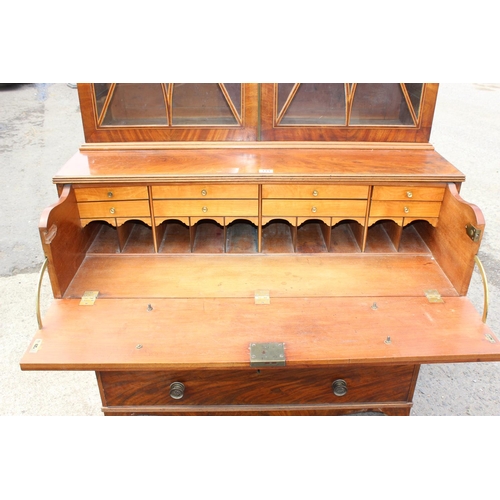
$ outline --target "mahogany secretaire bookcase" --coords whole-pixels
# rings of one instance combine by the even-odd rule
[[[105,415],[340,415],[362,413],[408,415],[421,363],[500,361],[500,341],[485,323],[487,300],[482,318],[466,296],[477,254],[485,224],[480,210],[459,197],[464,175],[435,151],[429,143],[438,85],[417,83],[318,83],[258,84],[103,83],[78,85],[86,143],[53,178],[60,199],[41,214],[40,236],[55,299],[43,320],[38,313],[39,329],[21,361],[22,370],[95,370]]]

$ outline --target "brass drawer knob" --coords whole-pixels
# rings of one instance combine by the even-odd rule
[[[318,192],[317,190],[313,190],[313,193],[312,193],[314,197],[317,197],[319,193]]]
[[[337,396],[342,396],[346,395],[347,391],[347,385],[344,379],[337,379],[332,383],[332,387],[333,393]]]
[[[110,190],[107,194],[108,198],[112,198],[113,196],[113,192],[111,191]]]
[[[203,196],[206,196],[207,194],[207,190],[203,189],[201,192],[202,197]]]
[[[316,207],[312,207],[311,211],[314,213],[318,212],[317,211],[317,208]]]
[[[412,196],[413,196],[411,191],[407,191],[406,194],[408,198],[412,198]]]
[[[113,206],[110,210],[111,215],[112,214],[115,214],[116,211],[114,207]]]
[[[184,394],[185,386],[180,382],[173,382],[170,386],[170,395],[172,399],[174,399],[178,400],[183,398]]]
[[[206,213],[207,211],[208,213],[208,208],[205,206],[202,207],[202,212]]]
[[[406,214],[409,213],[410,209],[409,208],[405,206],[404,209],[404,211]]]

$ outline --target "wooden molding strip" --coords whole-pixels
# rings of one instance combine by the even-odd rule
[[[374,150],[399,150],[403,149],[420,150],[434,150],[434,146],[429,143],[397,142],[357,142],[293,141],[295,142],[281,141],[243,142],[173,142],[141,142],[119,143],[88,143],[81,145],[80,152],[97,151],[153,150],[185,150],[208,149],[353,149],[360,150],[365,149]]]

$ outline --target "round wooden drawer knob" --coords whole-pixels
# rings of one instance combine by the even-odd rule
[[[344,379],[337,379],[332,383],[332,387],[333,393],[337,396],[342,396],[346,395],[347,391],[347,385]]]
[[[183,398],[184,394],[185,386],[180,382],[175,382],[170,385],[170,394],[171,398],[178,400]]]

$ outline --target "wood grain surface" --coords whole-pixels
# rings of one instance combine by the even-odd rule
[[[103,404],[107,406],[164,405],[216,405],[233,404],[238,405],[271,404],[341,404],[361,402],[406,402],[411,400],[410,388],[416,366],[408,365],[383,367],[379,366],[344,366],[329,368],[310,368],[306,369],[278,368],[234,370],[185,370],[133,372],[99,372],[99,378],[105,397]],[[182,382],[185,387],[183,399],[175,400],[170,395],[170,385],[174,382]],[[347,394],[340,396],[335,395],[332,389],[332,383],[339,378],[347,383]]]
[[[386,297],[276,298],[271,297],[270,305],[256,305],[254,299],[146,299],[98,299],[93,306],[81,306],[78,299],[55,300],[43,320],[43,329],[37,332],[21,361],[22,369],[134,371],[154,370],[248,368],[250,363],[250,343],[255,342],[285,342],[286,366],[293,368],[331,367],[337,365],[391,365],[452,362],[500,361],[500,343],[466,297],[445,297],[443,303],[431,303],[424,297]],[[35,352],[30,352],[35,341],[42,346]]]
[[[139,255],[87,255],[66,292],[65,298],[80,298],[86,290],[98,290],[102,298],[123,298],[142,297],[169,298],[237,297],[244,298],[253,297],[255,290],[264,289],[269,290],[272,297],[407,296],[422,297],[426,289],[433,288],[439,290],[442,296],[456,296],[457,292],[431,255],[394,254],[261,254],[248,255],[225,254],[221,255],[188,255],[160,254],[143,256]],[[281,232],[277,238],[283,240]],[[222,228],[218,231],[222,237]]]
[[[93,184],[110,183],[146,183],[159,184],[168,182],[233,183],[261,182],[266,183],[280,183],[301,182],[306,183],[327,182],[353,184],[378,184],[386,182],[423,183],[461,182],[466,179],[461,172],[434,150],[428,149],[374,149],[370,150],[360,149],[313,148],[296,149],[270,148],[224,149],[221,145],[220,149],[196,148],[188,149],[138,150],[87,151],[76,153],[53,178],[56,183],[76,183],[83,182]]]

